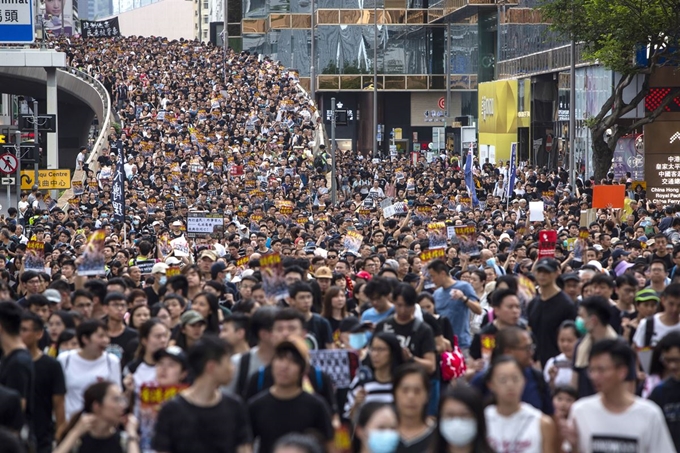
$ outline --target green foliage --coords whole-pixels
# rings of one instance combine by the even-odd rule
[[[624,74],[639,72],[645,68],[637,68],[632,64],[636,48],[645,47],[651,49],[650,56],[651,66],[663,64],[674,65],[680,62],[680,54],[677,50],[680,36],[680,2],[676,0],[544,0],[540,7],[543,17],[552,23],[552,28],[567,38],[573,36],[576,41],[585,44],[585,58],[591,61],[596,61],[609,68]]]

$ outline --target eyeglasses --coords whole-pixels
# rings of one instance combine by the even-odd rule
[[[532,343],[531,344],[521,347],[514,348],[514,349],[523,351],[531,353],[534,353],[536,350],[536,345]]]
[[[389,348],[381,347],[370,347],[370,352],[379,352],[377,353],[384,352],[389,352]]]
[[[662,363],[667,366],[670,365],[680,365],[680,357],[672,357],[662,356],[661,359]]]
[[[109,306],[115,309],[119,309],[118,310],[127,308],[127,304],[125,303],[110,303]]]

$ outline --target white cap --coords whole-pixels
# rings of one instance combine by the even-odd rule
[[[152,272],[150,273],[154,274],[159,273],[164,274],[166,273],[168,268],[168,264],[164,263],[156,263],[152,268]]]

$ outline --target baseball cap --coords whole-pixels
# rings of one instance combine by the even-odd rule
[[[48,289],[43,292],[43,295],[49,302],[54,303],[60,303],[61,301],[61,294],[55,289]]]
[[[201,314],[194,310],[188,310],[181,315],[180,320],[182,325],[192,325],[196,324],[200,322],[205,322],[205,320]]]
[[[178,259],[178,258],[171,256],[166,259],[165,262],[168,266],[178,265],[181,264],[181,260]]]
[[[420,277],[417,274],[413,273],[408,273],[404,276],[403,281],[405,283],[412,283],[420,281]]]
[[[315,279],[331,279],[332,277],[332,272],[330,268],[325,266],[321,266],[323,267],[319,267],[314,275]]]
[[[639,303],[643,302],[652,301],[658,304],[660,301],[659,296],[657,292],[651,288],[647,288],[637,292],[635,296],[635,303]]]
[[[368,281],[369,280],[372,278],[371,274],[366,271],[361,271],[356,274],[357,279],[358,278],[360,278]]]
[[[216,255],[213,251],[209,250],[203,250],[199,255],[198,259],[207,258],[213,260],[211,261],[215,261],[217,260],[217,256]]]
[[[172,226],[177,226],[181,227],[183,225],[181,221],[179,220],[177,220],[171,223]]]
[[[536,271],[541,270],[546,271],[552,273],[557,272],[560,266],[559,262],[553,258],[544,258],[539,260],[537,264],[535,269]]]
[[[157,263],[153,265],[151,274],[161,273],[159,274],[164,274],[167,272],[168,266],[166,263]]]
[[[212,265],[210,269],[211,275],[217,275],[217,273],[222,272],[228,268],[224,262],[217,262],[213,264]]]
[[[628,252],[622,249],[617,249],[612,252],[612,259],[615,261],[619,259],[623,256],[627,256],[630,255],[630,252]]]
[[[154,360],[157,362],[163,358],[168,357],[182,365],[183,370],[188,368],[188,363],[186,355],[184,351],[180,347],[176,346],[169,346],[169,347],[156,351],[153,356]]]
[[[276,346],[275,350],[275,354],[280,353],[285,351],[289,351],[299,356],[304,362],[308,367],[309,361],[309,349],[305,342],[300,338],[292,337]]]
[[[575,272],[571,272],[569,273],[563,274],[561,277],[563,282],[570,281],[580,281],[580,279],[579,275]]]

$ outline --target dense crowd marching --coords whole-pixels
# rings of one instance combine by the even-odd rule
[[[571,186],[563,170],[550,171],[523,164],[478,162],[472,155],[396,156],[373,159],[349,152],[337,155],[337,203],[331,203],[330,158],[320,142],[318,113],[295,75],[267,57],[230,51],[195,42],[131,37],[104,39],[60,39],[51,44],[68,55],[69,64],[98,78],[111,94],[118,123],[109,131],[107,151],[91,157],[84,146],[75,164],[86,176],[65,208],[34,187],[2,221],[0,237],[0,449],[4,452],[242,452],[285,453],[352,452],[370,453],[443,452],[479,453],[620,452],[674,453],[680,446],[680,282],[680,207],[652,203],[625,178],[596,183],[626,185],[624,209],[591,209],[595,181],[579,179]],[[114,207],[115,173],[124,171],[124,213]],[[36,250],[40,251],[44,269],[35,269]],[[101,253],[103,267],[96,273],[95,253]]]

